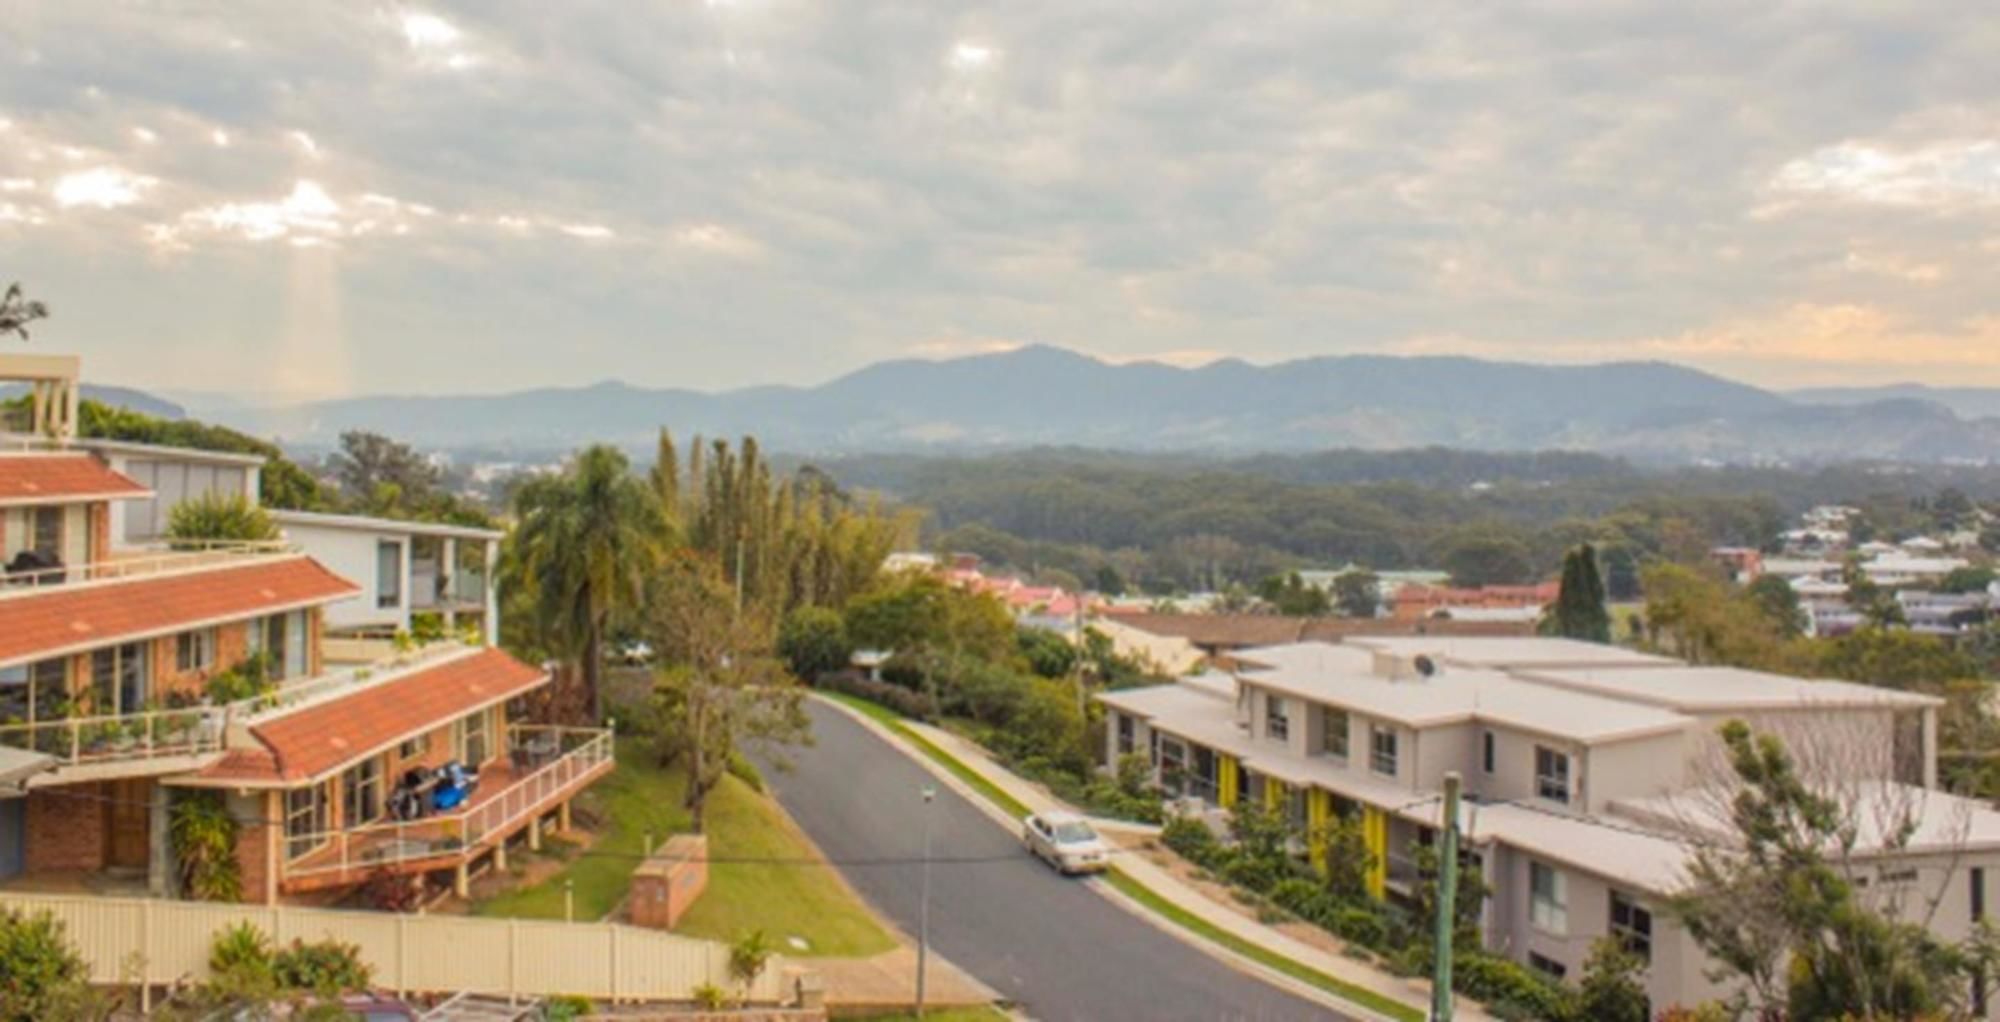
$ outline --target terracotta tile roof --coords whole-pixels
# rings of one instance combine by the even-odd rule
[[[202,770],[198,776],[202,781],[223,782],[245,782],[264,783],[277,780],[280,776],[275,755],[265,748],[239,748],[228,751],[221,759]]]
[[[1144,612],[1117,615],[1109,620],[1156,635],[1183,638],[1197,646],[1225,649],[1277,645],[1301,641],[1338,641],[1349,636],[1450,635],[1506,636],[1532,634],[1532,626],[1510,623],[1400,620],[1385,618],[1313,618],[1247,614],[1173,614]]]
[[[311,780],[478,709],[501,702],[549,682],[547,673],[497,649],[483,649],[358,691],[347,696],[312,705],[251,727],[251,732],[274,755],[277,779],[295,783]],[[210,769],[228,765],[228,758]]]
[[[0,600],[0,665],[25,662],[179,631],[331,602],[360,592],[357,586],[302,555],[240,564],[110,581],[43,587],[28,591],[10,588]]]
[[[0,506],[69,503],[91,500],[124,499],[147,496],[151,491],[87,454],[59,455],[29,453],[0,457]]]

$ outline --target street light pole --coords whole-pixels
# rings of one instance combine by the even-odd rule
[[[1443,779],[1443,798],[1436,898],[1433,991],[1431,1022],[1451,1022],[1453,1015],[1452,986],[1452,956],[1455,925],[1459,842],[1458,820],[1462,781],[1458,771],[1447,771]]]
[[[931,881],[932,839],[932,814],[930,809],[935,797],[935,788],[927,784],[921,788],[923,803],[923,857],[920,896],[919,940],[916,979],[915,1016],[921,1020],[925,1011],[928,940],[929,897]]]

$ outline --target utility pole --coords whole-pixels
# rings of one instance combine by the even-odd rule
[[[1444,774],[1442,826],[1440,834],[1434,948],[1434,968],[1431,1022],[1449,1022],[1452,1018],[1452,940],[1455,927],[1455,908],[1459,842],[1458,823],[1462,776],[1454,770]]]
[[[935,797],[935,788],[926,784],[921,790],[923,802],[923,836],[924,846],[920,895],[919,941],[916,977],[915,1017],[921,1021],[925,1011],[928,938],[929,897],[931,882],[932,834],[931,808]]]

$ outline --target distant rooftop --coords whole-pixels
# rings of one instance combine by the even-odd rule
[[[368,516],[285,510],[270,510],[269,515],[278,525],[340,529],[356,531],[485,540],[498,540],[505,534],[499,530],[452,524]]]
[[[1536,637],[1504,638],[1426,635],[1409,637],[1355,637],[1347,639],[1348,644],[1407,658],[1424,655],[1445,663],[1465,667],[1504,670],[1565,667],[1624,668],[1676,665],[1677,660],[1616,646],[1569,639]]]

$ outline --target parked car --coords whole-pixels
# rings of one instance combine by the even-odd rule
[[[1103,871],[1109,867],[1112,851],[1110,846],[1083,817],[1066,811],[1028,815],[1023,821],[1023,842],[1029,851],[1066,875]]]

